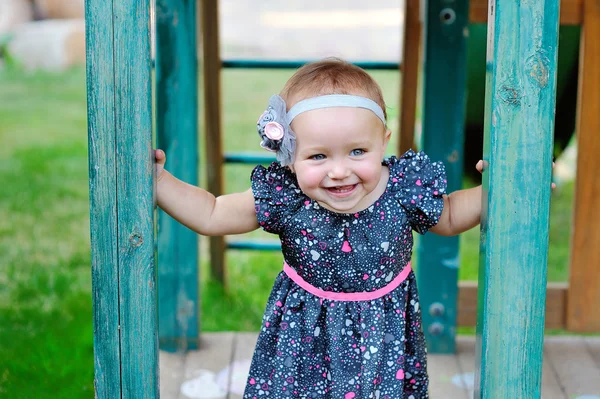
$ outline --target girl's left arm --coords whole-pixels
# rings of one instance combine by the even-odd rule
[[[436,226],[432,227],[430,231],[436,234],[447,236],[454,236],[471,229],[480,223],[482,207],[482,185],[473,188],[456,191],[448,195],[443,195],[444,203],[444,207],[440,218]],[[479,161],[475,167],[481,174],[483,170],[483,161]],[[556,187],[555,183],[551,183],[552,190]],[[555,166],[553,161],[552,168]]]
[[[441,217],[436,225],[429,230],[434,233],[445,236],[454,236],[470,229],[476,226],[480,223],[482,204],[482,188],[481,185],[473,188],[456,191],[448,195],[443,195],[444,205]]]

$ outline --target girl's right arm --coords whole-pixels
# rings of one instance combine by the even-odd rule
[[[159,207],[180,223],[202,235],[215,236],[246,233],[254,230],[259,227],[254,208],[254,198],[251,188],[244,192],[225,195],[217,197],[202,189],[184,182],[176,178],[163,168],[166,158],[164,151],[158,150],[155,153],[157,165],[157,202]]]

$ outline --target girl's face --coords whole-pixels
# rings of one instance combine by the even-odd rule
[[[371,205],[386,188],[388,172],[381,164],[389,141],[391,132],[385,129],[380,119],[368,109],[336,107],[312,110],[301,114],[294,119],[291,126],[296,135],[296,151],[294,163],[290,167],[296,174],[300,189],[311,198],[327,209],[341,213],[351,213],[359,211]]]

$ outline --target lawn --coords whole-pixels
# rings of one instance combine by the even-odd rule
[[[0,398],[93,398],[93,363],[89,221],[85,70],[77,69],[61,74],[26,74],[18,70],[0,71],[0,273]],[[202,330],[207,331],[234,330],[257,330],[273,278],[280,271],[282,259],[279,253],[234,252],[227,253],[229,293],[224,292],[220,285],[209,279],[207,259],[202,260]],[[278,91],[291,71],[226,71],[223,75],[225,143],[226,151],[260,150],[254,126],[270,95]],[[568,184],[556,190],[552,201],[548,281],[567,281],[567,270],[573,185]],[[462,236],[460,279],[477,279],[479,232],[475,229]],[[374,75],[380,83],[388,100],[391,127],[395,130],[398,113],[398,74],[378,71]],[[247,189],[251,166],[226,166],[227,191]],[[206,255],[206,241],[200,241],[202,257]],[[265,233],[257,232],[252,236],[267,237]],[[200,165],[200,174],[206,170]]]

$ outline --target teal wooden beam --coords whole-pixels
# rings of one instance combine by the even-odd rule
[[[469,0],[458,0],[450,2],[446,0],[433,0],[426,2],[426,22],[423,83],[423,91],[422,149],[435,161],[442,161],[446,166],[449,192],[462,188],[464,126],[466,107],[467,36],[469,18]],[[418,260],[416,271],[419,285],[423,324],[429,353],[455,353],[455,343],[458,289],[459,237],[443,237],[429,233],[419,238],[417,246]]]
[[[486,85],[484,159],[487,164],[483,176],[483,205],[479,283],[475,387],[475,398],[541,398],[541,387],[544,329],[551,173],[557,68],[559,12],[559,0],[497,0],[490,3],[489,14]]]
[[[154,250],[153,164],[152,147],[152,101],[149,22],[150,14],[149,1],[129,0],[87,0],[85,5],[87,72],[91,247],[94,342],[94,377],[96,398],[153,398],[159,395],[158,368],[158,346],[156,296],[156,274]]]
[[[279,241],[271,240],[267,241],[253,240],[236,240],[227,242],[227,249],[244,250],[271,251],[281,251],[281,244]]]
[[[156,0],[156,116],[157,146],[166,151],[169,171],[181,180],[194,185],[198,184],[198,80],[196,30],[196,0]],[[158,210],[159,336],[160,348],[169,351],[185,351],[198,348],[199,330],[199,308],[198,237],[196,233],[174,220],[162,210]]]
[[[276,157],[274,155],[253,153],[226,153],[224,156],[224,162],[230,164],[248,164],[252,165],[261,164],[269,164],[272,162],[276,161]]]
[[[306,64],[316,60],[271,60],[249,59],[231,59],[227,60],[222,60],[221,63],[222,68],[235,69],[296,69]],[[398,70],[401,65],[397,62],[369,61],[357,61],[352,64],[368,70]]]

